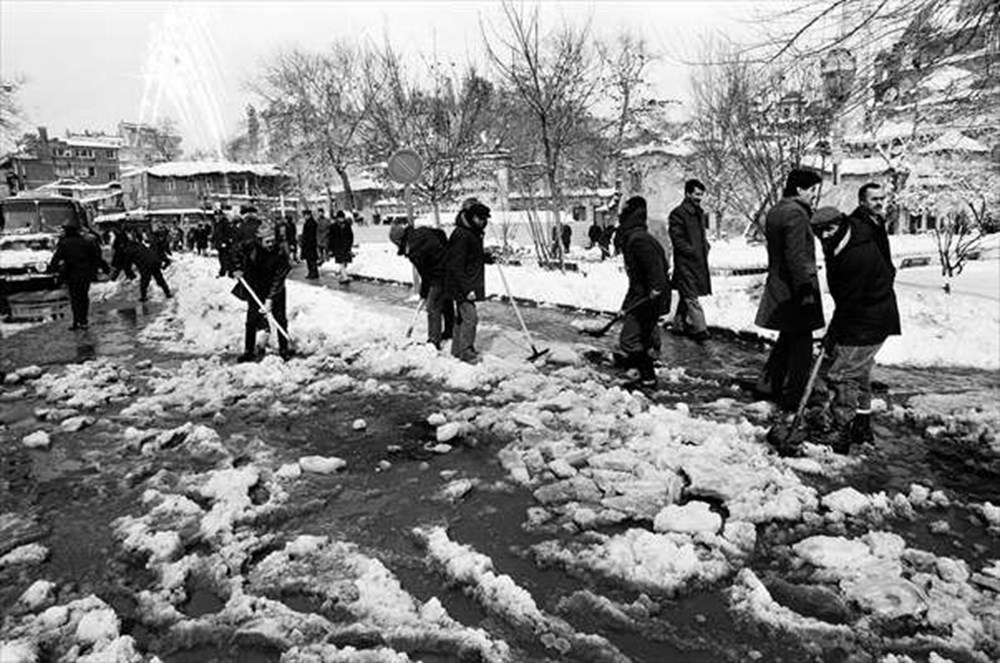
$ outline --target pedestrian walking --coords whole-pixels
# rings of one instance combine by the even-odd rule
[[[810,226],[813,202],[817,195],[821,178],[815,171],[794,168],[788,175],[781,200],[767,213],[764,230],[768,254],[768,271],[764,291],[755,319],[756,326],[778,331],[778,336],[756,385],[759,395],[773,400],[785,409],[795,410],[808,382],[812,352],[812,331],[824,327],[824,321],[815,256],[814,236]]]
[[[318,225],[310,210],[306,209],[304,212],[304,219],[302,232],[300,238],[301,257],[307,263],[307,279],[319,279],[318,266]]]
[[[678,291],[677,309],[672,324],[672,330],[677,333],[690,335],[696,342],[703,343],[708,337],[706,319],[698,297],[711,294],[711,283],[708,265],[709,242],[706,236],[707,216],[700,205],[705,192],[705,186],[697,179],[690,179],[685,184],[685,197],[682,203],[671,211],[668,218],[668,230],[673,249],[673,270],[672,287]]]
[[[231,275],[233,271],[232,264],[232,254],[233,232],[230,222],[221,211],[216,214],[213,224],[211,240],[213,248],[216,250],[219,263],[219,268],[218,277]]]
[[[569,223],[562,223],[561,237],[562,245],[565,253],[569,253],[571,244],[572,234],[572,228]]]
[[[598,223],[596,217],[588,230],[588,239],[589,243],[587,248],[592,249],[599,246],[602,235],[602,231],[601,227]]]
[[[426,227],[415,228],[408,224],[400,224],[392,227],[390,231],[390,239],[398,248],[399,254],[407,257],[420,275],[420,298],[424,301],[427,316],[428,342],[440,349],[442,341],[452,339],[455,319],[454,303],[446,296],[444,286],[445,260],[448,244],[448,237],[442,229]]]
[[[318,208],[316,221],[317,225],[317,238],[318,260],[319,264],[324,264],[329,257],[329,242],[331,223],[323,208]]]
[[[287,301],[285,281],[291,269],[287,254],[278,245],[274,224],[263,223],[258,226],[253,242],[245,245],[240,257],[239,268],[235,273],[238,284],[233,293],[247,302],[244,335],[244,351],[237,360],[241,362],[256,361],[256,338],[258,329],[267,327],[267,313],[271,314],[278,325],[287,332]],[[291,355],[287,336],[278,332],[279,355],[287,360]],[[258,300],[264,305],[262,310],[252,295],[240,287],[244,284],[252,290]]]
[[[48,272],[57,273],[65,284],[69,295],[73,321],[71,329],[87,329],[89,325],[89,294],[90,284],[96,280],[98,271],[109,273],[111,269],[101,255],[100,248],[96,241],[82,235],[79,224],[73,221],[63,225],[63,235],[58,242],[52,258],[48,266]]]
[[[160,256],[154,249],[143,245],[124,235],[120,241],[116,241],[113,246],[112,263],[114,270],[112,278],[116,278],[119,270],[123,271],[127,274],[132,273],[133,266],[139,274],[140,303],[147,301],[149,283],[154,280],[168,299],[172,297],[171,291],[162,273]]]
[[[490,208],[475,198],[469,198],[464,201],[456,218],[455,228],[450,237],[445,257],[444,287],[446,295],[454,304],[456,309],[454,334],[452,341],[452,355],[471,364],[479,361],[479,354],[475,347],[478,318],[476,303],[485,299],[485,265],[488,260],[483,248],[484,231],[490,217]]]
[[[342,210],[338,210],[334,221],[330,228],[329,235],[329,256],[335,260],[337,278],[341,283],[350,282],[350,277],[347,272],[348,266],[353,260],[353,250],[354,236],[350,220]]]
[[[625,358],[625,367],[638,369],[639,378],[626,384],[631,388],[649,389],[656,387],[657,381],[654,366],[654,356],[658,354],[660,343],[657,321],[670,308],[669,261],[661,244],[649,231],[646,199],[636,195],[626,201],[619,218],[618,240],[623,254],[628,281],[628,289],[622,304],[623,323],[619,343]]]
[[[871,426],[871,378],[876,356],[888,336],[901,334],[900,319],[894,288],[895,275],[883,213],[885,193],[880,185],[872,182],[861,186],[858,195],[859,206],[846,218],[834,208],[821,208],[812,221],[821,239],[826,264],[828,288],[836,305],[826,334],[832,360],[822,374],[831,397],[830,414],[832,419],[831,446],[835,452],[847,454],[852,446],[874,442]]]
[[[284,232],[288,247],[289,255],[291,260],[298,261],[298,245],[297,230],[294,218],[289,215],[284,219]]]
[[[617,227],[613,224],[610,223],[604,227],[599,241],[602,254],[602,261],[611,256],[612,246],[617,247],[616,237],[617,233]]]

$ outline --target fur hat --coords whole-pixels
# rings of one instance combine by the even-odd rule
[[[490,208],[474,197],[471,197],[462,202],[460,213],[467,219],[474,217],[479,217],[489,219],[491,212]]]

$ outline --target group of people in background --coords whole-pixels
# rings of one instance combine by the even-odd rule
[[[858,206],[849,216],[830,206],[814,211],[822,178],[816,172],[797,168],[788,174],[781,200],[768,212],[764,225],[769,269],[754,323],[779,333],[755,386],[756,393],[791,411],[805,399],[813,355],[813,332],[825,327],[820,380],[810,402],[821,414],[814,418],[836,452],[847,453],[853,445],[871,442],[871,375],[876,355],[887,337],[901,333],[894,288],[895,275],[884,218],[885,192],[876,182],[863,185],[858,193]],[[685,183],[683,200],[668,215],[667,228],[673,261],[650,228],[646,200],[638,195],[624,202],[612,233],[592,226],[588,239],[609,255],[612,234],[616,251],[622,253],[629,286],[621,307],[620,359],[625,366],[637,370],[638,377],[626,386],[646,390],[657,387],[655,363],[660,351],[660,320],[670,313],[673,290],[678,302],[668,328],[703,345],[710,336],[700,297],[712,294],[709,264],[708,218],[701,204],[707,188],[695,178]],[[209,239],[219,255],[220,273],[238,279],[234,293],[247,301],[243,362],[256,359],[256,332],[274,322],[286,332],[287,318],[284,284],[297,253],[306,262],[308,279],[318,279],[318,265],[331,258],[336,262],[338,279],[346,280],[354,240],[350,217],[340,210],[329,220],[323,210],[305,210],[300,234],[290,218],[263,219],[250,207],[234,220],[218,214],[210,230],[202,225],[192,230],[196,251]],[[474,197],[463,201],[450,237],[442,229],[399,224],[392,227],[389,237],[420,275],[420,296],[427,312],[428,341],[438,348],[450,338],[452,355],[467,363],[480,361],[476,341],[478,321],[477,303],[485,298],[485,265],[492,261],[482,245],[491,210]],[[169,263],[170,247],[167,235],[156,230],[142,238],[121,230],[115,233],[111,266],[103,261],[98,243],[80,233],[80,227],[67,226],[49,268],[62,273],[69,289],[75,328],[87,328],[88,287],[100,270],[140,277],[140,301],[146,301],[150,281],[156,281],[166,297],[172,296],[161,270]],[[828,326],[824,318],[814,240],[818,236],[825,259],[827,286],[836,307]],[[553,235],[554,251],[568,250],[569,236]],[[281,357],[291,355],[286,333],[278,335]]]

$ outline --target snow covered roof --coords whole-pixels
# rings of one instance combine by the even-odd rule
[[[846,158],[841,161],[839,171],[841,175],[872,175],[885,173],[891,168],[884,158],[878,157],[868,158]],[[822,160],[819,156],[812,155],[803,160],[803,165],[830,173],[832,172],[833,164],[831,159]]]
[[[175,161],[129,171],[121,175],[124,177],[146,172],[155,177],[187,177],[211,174],[251,174],[261,177],[280,177],[285,175],[283,170],[275,164],[249,164],[225,161]]]
[[[65,189],[84,192],[87,191],[105,191],[114,188],[121,188],[120,183],[116,181],[103,184],[89,184],[73,180],[59,180],[39,186],[36,190],[48,190]]]
[[[622,155],[627,158],[634,158],[654,154],[662,154],[670,156],[685,157],[689,156],[693,153],[693,149],[689,144],[682,142],[677,142],[666,144],[652,142],[645,145],[622,150]]]
[[[989,148],[978,141],[968,137],[955,129],[947,131],[930,144],[920,149],[918,153],[925,154],[944,152],[962,152],[985,153],[989,152]]]
[[[116,137],[110,137],[103,139],[96,137],[67,137],[57,139],[71,147],[78,147],[104,149],[117,149],[122,146],[122,142],[120,138]]]

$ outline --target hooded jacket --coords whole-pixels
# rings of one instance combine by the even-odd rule
[[[474,293],[476,302],[485,299],[485,266],[486,259],[483,247],[483,231],[467,221],[464,214],[460,214],[456,220],[456,225],[449,239],[445,259],[444,284],[446,296],[457,301],[467,301],[469,292]]]
[[[669,272],[670,264],[662,245],[647,229],[647,213],[643,207],[623,211],[618,228],[618,238],[624,258],[626,271],[629,281],[629,287],[622,305],[623,310],[632,307],[648,296],[652,290],[660,291],[660,296],[654,303],[658,315],[670,309]]]
[[[810,225],[811,207],[797,198],[787,197],[777,203],[767,215],[764,230],[767,242],[768,260],[768,273],[763,294],[754,323],[763,328],[788,332],[808,331],[823,328],[824,322],[815,255],[814,236]]]
[[[900,335],[900,320],[894,289],[895,268],[892,264],[887,233],[884,228],[866,209],[858,207],[844,222],[840,229],[822,244],[826,260],[828,286],[836,307],[827,333],[834,342],[846,346],[874,345],[883,342],[889,335]]]

